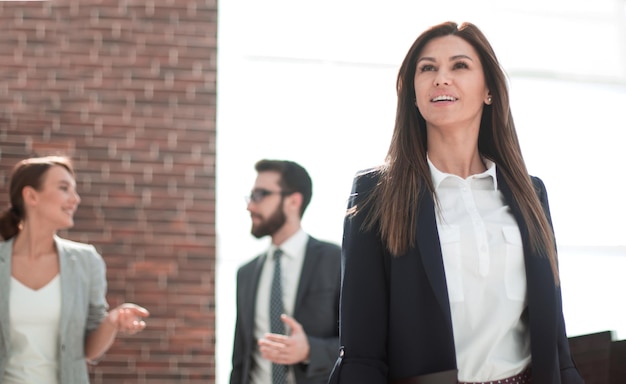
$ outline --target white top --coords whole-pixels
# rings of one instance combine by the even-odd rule
[[[58,274],[45,286],[37,290],[33,290],[12,277],[11,281],[9,301],[10,329],[10,343],[9,360],[6,367],[3,384],[59,384],[58,377],[58,350],[59,326],[61,314],[61,288],[60,277]]]
[[[474,382],[491,381],[512,376],[522,371],[530,362],[530,338],[528,329],[525,266],[521,236],[517,223],[497,185],[496,168],[494,162],[486,161],[487,168],[485,172],[463,179],[458,176],[441,172],[428,160],[436,196],[438,200],[437,222],[449,296],[457,360],[459,381]]]
[[[281,257],[281,278],[283,298],[284,313],[292,317],[303,263],[309,235],[301,229],[279,246],[283,253]],[[254,335],[256,340],[263,338],[265,334],[270,332],[269,314],[271,282],[273,277],[274,261],[273,255],[276,248],[272,243],[267,253],[257,288]],[[257,348],[254,354],[254,364],[251,371],[251,384],[272,384],[271,362],[263,358]],[[295,378],[291,369],[289,369],[287,384],[295,383]],[[290,333],[289,328],[285,332]]]

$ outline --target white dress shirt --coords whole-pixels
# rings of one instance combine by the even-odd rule
[[[58,344],[59,326],[61,314],[61,287],[60,278],[58,274],[45,286],[37,290],[33,290],[12,277],[9,297],[10,328],[11,349],[2,384],[58,384]]]
[[[522,242],[517,223],[497,185],[496,168],[494,162],[486,161],[487,170],[480,174],[470,176],[466,179],[439,171],[428,159],[437,201],[437,222],[448,289],[459,376],[459,381],[476,382],[495,380],[512,376],[522,371],[531,362],[530,342],[526,309],[526,277]]]
[[[292,317],[303,263],[309,235],[301,229],[279,246],[283,253],[281,260],[281,278],[283,298],[284,313]],[[256,340],[263,338],[265,334],[270,332],[269,311],[271,283],[273,278],[274,262],[273,254],[276,248],[272,243],[267,253],[260,277],[257,292],[256,302],[254,335]],[[272,369],[271,362],[262,357],[257,347],[254,354],[254,365],[251,371],[251,384],[272,384]],[[287,384],[295,384],[294,373],[289,369],[287,380]],[[288,335],[290,330],[286,329]]]

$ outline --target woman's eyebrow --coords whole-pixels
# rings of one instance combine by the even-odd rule
[[[470,57],[464,54],[460,54],[452,56],[449,59],[449,61],[454,61],[460,59],[467,59],[471,61],[473,61],[474,60]],[[436,60],[432,57],[422,57],[418,59],[417,63],[421,63],[419,62],[424,61],[436,62]]]
[[[459,59],[467,59],[471,61],[473,61],[473,59],[472,58],[468,56],[463,54],[459,54],[459,55],[452,56],[450,59],[450,61],[458,60]]]

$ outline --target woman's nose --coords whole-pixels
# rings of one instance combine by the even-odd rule
[[[448,75],[446,71],[441,70],[437,72],[437,75],[434,80],[434,85],[437,87],[441,85],[450,85],[450,80]]]

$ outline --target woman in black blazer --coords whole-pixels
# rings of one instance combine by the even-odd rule
[[[475,25],[448,22],[430,28],[417,38],[403,61],[397,80],[398,101],[395,128],[385,164],[377,168],[359,173],[355,179],[344,226],[340,334],[341,349],[329,382],[333,383],[493,383],[575,384],[584,383],[571,357],[563,318],[556,250],[545,187],[540,179],[529,176],[521,153],[510,109],[506,78],[487,39]]]

